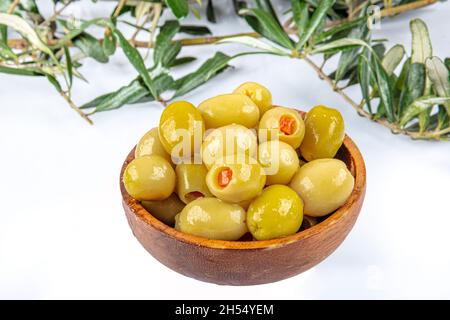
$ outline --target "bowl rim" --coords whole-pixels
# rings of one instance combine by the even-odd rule
[[[364,192],[366,183],[366,172],[364,160],[357,146],[349,136],[346,134],[341,148],[346,148],[353,166],[355,182],[353,190],[349,198],[344,204],[328,217],[316,225],[307,229],[285,237],[268,240],[238,241],[214,240],[188,234],[179,231],[165,224],[156,218],[141,205],[139,201],[131,197],[126,191],[124,187],[122,177],[128,163],[134,159],[134,147],[130,152],[127,157],[122,166],[120,174],[120,186],[123,205],[130,209],[134,213],[135,217],[166,236],[187,244],[214,249],[243,250],[252,250],[269,249],[290,244],[302,240],[309,238],[328,229],[333,225],[344,219],[354,205],[358,204],[360,197],[364,196]]]

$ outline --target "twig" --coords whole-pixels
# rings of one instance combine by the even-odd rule
[[[20,1],[21,0],[14,0],[14,2],[8,7],[7,14],[12,14],[18,5],[19,5]]]
[[[61,94],[61,95],[67,102],[71,108],[75,110],[78,114],[90,124],[92,125],[93,123],[91,119],[77,106],[76,106],[70,98],[66,93],[62,91]]]
[[[51,16],[41,23],[42,26],[44,26],[48,25],[56,19],[67,7],[71,4],[73,0],[69,0],[68,2],[64,4],[61,8],[55,11]]]
[[[127,0],[120,0],[120,1],[117,6],[113,14],[113,17],[117,17],[120,13],[125,5]]]

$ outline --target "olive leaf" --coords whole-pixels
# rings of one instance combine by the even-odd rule
[[[113,32],[124,53],[130,62],[142,78],[146,86],[149,90],[153,97],[158,98],[157,91],[153,84],[148,71],[142,58],[139,52],[127,41],[123,35],[118,29],[114,28]]]
[[[309,20],[304,32],[303,32],[296,45],[297,50],[302,50],[304,46],[316,30],[319,25],[326,17],[327,11],[332,7],[336,0],[323,0],[319,2],[319,3],[316,9]]]
[[[229,56],[218,51],[214,56],[206,61],[200,66],[198,70],[185,76],[177,81],[177,87],[178,87],[173,96],[172,99],[181,96],[194,89],[206,82],[213,77],[222,71],[228,66],[228,62],[233,58]]]
[[[217,44],[230,43],[239,43],[254,48],[259,49],[268,53],[272,53],[272,54],[284,56],[288,56],[291,54],[269,43],[252,37],[246,36],[240,36],[238,37],[226,38],[216,42]]]
[[[375,71],[375,79],[380,97],[380,101],[383,105],[385,109],[387,118],[390,123],[395,121],[393,102],[393,88],[391,80],[383,67],[381,62],[377,56],[373,54],[372,64]]]
[[[420,19],[415,19],[410,22],[410,27],[412,35],[412,46],[411,63],[425,63],[426,59],[432,56],[432,46],[431,41],[429,35],[428,29],[424,21]]]
[[[167,5],[171,10],[175,16],[179,19],[186,17],[188,15],[189,11],[188,1],[186,0],[165,0],[165,1]]]
[[[372,114],[372,110],[370,92],[370,83],[375,82],[374,73],[371,67],[371,52],[365,48],[362,53],[358,59],[358,77],[360,84],[362,95],[369,112]]]
[[[405,84],[400,98],[399,107],[400,115],[403,116],[407,111],[408,106],[412,105],[412,102],[422,96],[424,91],[425,85],[425,80],[426,74],[425,65],[421,63],[411,63],[409,66],[407,75],[405,80]]]
[[[216,19],[214,7],[213,0],[206,0],[208,1],[207,4],[206,13],[208,21],[214,23],[216,22]]]
[[[181,43],[178,41],[172,42],[173,37],[179,32],[180,28],[178,21],[170,20],[165,23],[161,28],[156,40],[156,44],[155,49],[153,55],[154,65],[156,66],[160,65],[164,67],[171,63],[177,56],[181,50]]]
[[[392,75],[395,69],[396,69],[403,59],[405,55],[405,50],[403,46],[398,44],[394,46],[384,55],[384,56],[382,60],[382,64],[388,75]]]
[[[302,0],[291,0],[293,16],[294,21],[297,28],[297,33],[299,38],[301,38],[306,31],[306,29],[309,19],[309,6],[307,2]]]
[[[417,99],[410,104],[407,108],[401,119],[400,124],[403,127],[412,119],[424,111],[426,111],[435,105],[445,103],[450,100],[450,97],[423,96]]]
[[[12,75],[31,76],[44,76],[44,75],[40,69],[34,68],[20,68],[14,67],[0,66],[0,73],[10,74]]]
[[[449,71],[446,67],[444,63],[437,57],[433,57],[426,60],[426,65],[427,73],[433,85],[434,90],[439,97],[446,97],[450,96],[450,88]],[[450,115],[450,103],[446,102],[445,105],[448,114]]]
[[[341,50],[345,49],[349,49],[360,46],[361,47],[365,47],[369,49],[371,51],[373,51],[372,47],[365,41],[358,39],[345,38],[343,39],[339,39],[322,45],[315,48],[315,49],[311,50],[310,54],[313,55],[321,53],[331,52],[338,49]]]
[[[255,18],[257,20],[247,20],[254,29],[257,32],[261,34],[265,37],[278,44],[286,48],[295,49],[292,41],[282,28],[278,22],[267,12],[259,8],[252,9],[244,9],[239,12],[244,15]]]
[[[106,63],[109,61],[108,57],[105,53],[102,45],[98,39],[91,35],[85,32],[84,32],[79,35],[73,39],[73,44],[82,51],[85,56],[90,57],[101,63]]]

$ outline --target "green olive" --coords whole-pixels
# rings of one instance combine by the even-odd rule
[[[159,137],[164,148],[173,158],[190,158],[200,149],[205,129],[203,120],[199,110],[190,103],[185,101],[177,101],[166,107],[161,115],[159,127]]]
[[[287,143],[295,149],[299,147],[302,142],[305,132],[305,128],[304,121],[296,110],[282,107],[276,107],[267,111],[260,120],[258,131],[259,139],[260,142],[271,140],[279,140]]]
[[[126,191],[134,198],[138,200],[163,200],[169,197],[175,189],[175,181],[176,175],[170,163],[160,156],[153,155],[151,156],[142,156],[131,161],[126,168],[123,175],[123,181]]]
[[[140,140],[136,147],[135,152],[135,158],[148,155],[157,155],[162,157],[171,163],[171,158],[164,148],[159,138],[158,128],[156,126],[146,133]]]
[[[272,140],[261,143],[258,148],[258,161],[265,170],[267,177],[266,185],[279,184],[288,184],[298,169],[299,167],[299,159],[295,150],[288,144],[284,142],[276,140]]]
[[[316,106],[307,113],[305,121],[305,135],[300,150],[303,157],[308,161],[325,158],[333,158],[336,154],[343,142],[345,135],[344,122],[342,116],[338,110],[322,106]]]
[[[307,163],[300,168],[293,178],[290,184],[291,188],[294,189],[304,202],[305,208],[304,213],[309,216],[316,217],[324,216],[336,210],[346,202],[352,192],[354,185],[354,179],[344,162],[336,159],[318,159]]]
[[[248,157],[244,159],[236,155],[231,155],[218,160],[207,173],[206,182],[210,191],[218,198],[225,201],[235,203],[239,203],[243,201],[249,200],[255,197],[260,193],[264,186],[266,181],[266,176],[263,168],[259,165],[255,159]]]
[[[215,198],[199,198],[186,205],[176,219],[176,229],[182,232],[210,239],[223,240],[238,240],[248,231],[245,221],[246,215],[245,210],[238,205],[227,203]]]
[[[177,165],[176,169],[177,181],[177,188],[176,186],[177,193],[181,200],[186,204],[200,197],[212,196],[207,186],[205,181],[207,173],[207,170],[205,166],[201,164],[192,164],[182,163]]]
[[[202,145],[202,160],[208,169],[216,162],[216,160],[228,155],[237,154],[241,153],[250,156],[255,156],[257,149],[257,141],[256,134],[251,130],[241,125],[235,124],[225,126],[215,129],[206,137]]]
[[[165,199],[160,201],[142,201],[141,203],[144,208],[153,216],[167,225],[174,227],[175,222],[175,216],[180,212],[181,212],[185,205],[178,197],[174,192],[172,195]]]
[[[247,213],[247,225],[249,230],[255,239],[260,240],[267,240],[287,236],[294,234],[299,230],[302,223],[303,215],[303,205],[302,201],[295,191],[288,187],[283,185],[273,185],[264,189],[260,196],[251,203]]]
[[[243,94],[247,96],[258,106],[260,113],[260,117],[262,117],[264,113],[268,110],[272,108],[272,94],[267,88],[260,84],[255,82],[245,82],[233,91],[233,93]]]
[[[198,107],[203,117],[207,129],[212,128],[219,128],[233,123],[242,125],[248,128],[252,128],[257,125],[259,118],[259,109],[249,97],[241,94],[226,94],[224,95],[220,95],[203,101]]]

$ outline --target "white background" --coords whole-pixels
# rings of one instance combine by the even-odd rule
[[[119,171],[124,158],[143,133],[157,124],[162,107],[151,103],[126,107],[94,116],[95,126],[90,126],[77,116],[43,79],[0,75],[0,298],[121,298],[176,299],[180,298],[245,299],[390,298],[450,298],[450,144],[416,141],[393,135],[386,129],[360,117],[301,61],[269,56],[248,56],[232,62],[234,67],[185,97],[195,104],[211,96],[230,91],[243,81],[259,81],[271,89],[275,103],[307,110],[316,104],[325,104],[339,109],[345,117],[347,132],[362,150],[367,166],[367,196],[359,219],[350,235],[334,254],[310,271],[282,282],[254,287],[225,287],[208,284],[184,277],[166,268],[149,255],[132,236],[122,209],[119,188]],[[377,37],[390,39],[389,44],[402,43],[410,48],[409,20],[419,16],[427,22],[433,41],[435,54],[441,57],[449,56],[450,2],[445,2],[391,19],[382,20],[382,29],[376,32]],[[76,82],[73,95],[79,104],[127,83],[135,77],[135,72],[119,50],[109,64],[104,66],[88,59],[81,70],[91,84]],[[228,34],[250,29],[233,16],[230,9],[222,8],[219,14],[219,24],[210,26],[215,34]],[[232,53],[245,49],[234,45],[187,47],[182,53],[197,56],[200,63],[216,50]],[[67,11],[86,18],[102,15],[112,9],[110,5],[91,5],[88,0]],[[179,75],[191,70],[191,66],[178,69]],[[356,87],[352,92],[357,96],[359,92]],[[189,22],[200,23],[191,18]]]

